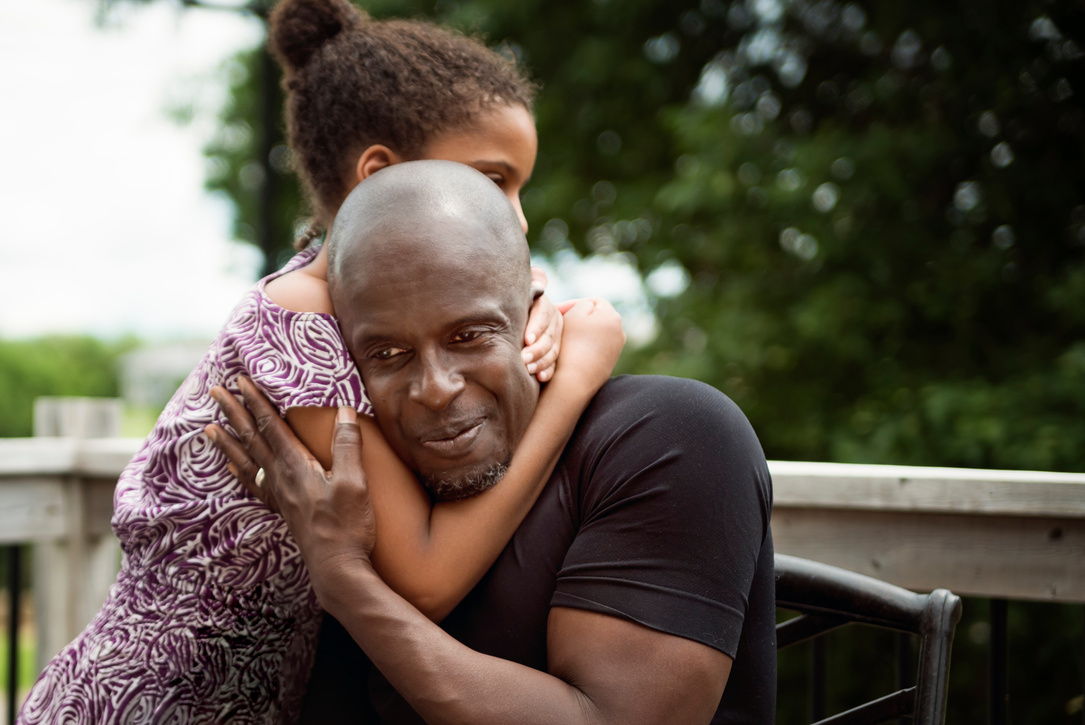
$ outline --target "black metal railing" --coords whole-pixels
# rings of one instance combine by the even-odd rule
[[[959,677],[950,686],[947,722],[956,723],[967,721],[953,715],[954,708],[970,710],[967,722],[1005,725],[1011,722],[1040,722],[1021,712],[1041,696],[1071,703],[1077,697],[1082,706],[1075,711],[1061,710],[1057,717],[1043,722],[1085,723],[1085,666],[1085,606],[1026,603],[1006,599],[966,599],[964,609],[972,615],[957,629],[950,679],[956,667],[968,669],[964,683]],[[858,689],[867,698],[877,694],[880,687],[905,687],[915,679],[914,636],[904,634],[887,635],[872,643],[856,644],[862,636],[835,633],[807,642],[805,654],[781,652],[781,682],[778,694],[781,725],[815,722],[852,704],[846,700]],[[1042,616],[1044,607],[1071,608],[1070,618],[1077,618],[1082,633],[1070,635],[1077,656],[1044,654],[1050,669],[1077,671],[1078,675],[1030,691],[1025,684],[1010,678],[1011,646],[1015,658],[1034,661],[1040,658],[1038,651],[1051,649],[1048,639],[1030,640],[1025,650],[1019,626],[1014,639],[1009,633],[1010,609],[1019,606],[1039,608]],[[878,660],[887,661],[886,647],[895,648],[895,672],[887,673],[870,665],[859,648],[881,650]],[[978,624],[984,628],[983,645],[973,641],[968,628]],[[841,679],[840,658],[847,659],[852,668]],[[795,695],[805,690],[805,702],[796,707]],[[855,680],[867,680],[856,686]],[[911,723],[910,718],[898,722]]]
[[[20,658],[19,635],[21,626],[20,617],[22,605],[21,599],[23,579],[22,572],[22,547],[15,545],[0,548],[2,552],[6,570],[6,585],[8,605],[7,649],[6,676],[4,685],[6,693],[6,723],[14,724],[19,705],[18,695],[19,691]]]

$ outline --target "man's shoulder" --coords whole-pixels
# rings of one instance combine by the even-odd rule
[[[725,394],[704,382],[674,377],[629,375],[616,377],[603,386],[585,413],[572,439],[565,458],[566,472],[583,486],[625,485],[634,473],[670,471],[681,476],[700,475],[699,482],[690,486],[717,486],[721,476],[734,480],[751,480],[767,497],[770,486],[764,454],[755,432],[740,408]]]
[[[593,400],[586,416],[611,419],[633,417],[639,420],[650,419],[661,423],[673,418],[707,420],[719,424],[749,426],[746,416],[730,398],[709,384],[694,379],[654,375],[622,375],[611,379],[602,387]]]

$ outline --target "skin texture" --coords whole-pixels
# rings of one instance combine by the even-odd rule
[[[457,503],[434,505],[370,419],[361,422],[366,438],[361,467],[374,483],[369,495],[382,526],[371,559],[388,583],[433,619],[439,620],[458,602],[493,562],[542,489],[579,415],[609,374],[624,341],[619,322],[610,333],[591,341],[582,336],[575,341],[570,363],[579,373],[555,382],[532,419],[539,388],[520,359],[522,330],[532,298],[526,241],[514,208],[492,180],[463,164],[442,160],[387,166],[355,190],[344,203],[327,246],[331,263],[330,291],[340,291],[333,301],[344,329],[355,306],[383,308],[396,305],[396,292],[372,300],[351,298],[359,279],[381,269],[389,272],[372,275],[379,282],[410,267],[400,251],[383,242],[413,230],[425,233],[433,245],[455,249],[457,255],[472,254],[475,247],[499,256],[506,275],[492,281],[494,294],[503,297],[508,318],[503,321],[506,356],[517,372],[508,379],[520,392],[511,409],[487,408],[493,396],[472,398],[480,433],[471,455],[482,469],[492,462],[495,450],[510,467],[501,489]],[[315,437],[322,429],[330,441],[331,426],[320,421],[332,409],[294,409],[287,415],[301,436]],[[461,352],[481,347],[484,335],[473,328],[451,332],[450,349]],[[353,253],[373,245],[370,240],[380,240],[380,250],[394,252],[391,257],[363,256]],[[523,437],[530,422],[533,434],[512,461],[513,444]],[[577,353],[576,347],[591,348],[599,362]],[[441,194],[442,183],[458,195]],[[599,347],[598,339],[618,342]],[[488,246],[474,240],[486,236]],[[331,451],[326,442],[317,450]],[[207,432],[219,438],[217,427]],[[486,199],[482,208],[475,197]],[[213,392],[219,400],[225,391]]]
[[[379,579],[371,564],[374,525],[367,482],[357,459],[358,431],[353,411],[343,410],[336,427],[332,470],[324,471],[254,388],[242,388],[251,415],[232,397],[221,404],[241,440],[218,440],[248,486],[259,466],[268,470],[268,479],[258,493],[279,508],[300,546],[321,604],[341,622],[398,691],[430,723],[693,723],[710,721],[730,674],[731,658],[710,647],[614,617],[568,608],[551,609],[547,640],[549,672],[541,672],[470,650],[427,620]],[[409,311],[397,299],[357,307],[348,316],[347,339],[356,356],[366,355],[392,368],[371,389],[381,425],[402,427],[401,431],[384,430],[393,447],[430,465],[438,465],[409,421],[439,419],[443,410],[461,411],[459,396],[465,396],[473,410],[500,411],[507,407],[504,396],[519,397],[520,362],[506,350],[519,331],[502,332],[503,319],[514,319],[505,296],[490,293],[485,280],[503,275],[499,254],[462,256],[466,242],[436,248],[421,234],[421,280],[392,279],[384,293],[404,293]],[[484,343],[478,350],[456,351],[463,329],[459,324],[467,283],[479,300],[466,320],[483,319]],[[502,420],[493,439],[514,443],[516,424]],[[431,271],[446,268],[462,285],[440,284]],[[474,465],[474,445],[465,447],[464,459]],[[458,458],[443,463],[452,470],[465,463]],[[342,272],[345,280],[358,264],[347,264]],[[563,375],[564,355],[559,361],[555,382]]]
[[[473,115],[471,124],[466,128],[438,134],[423,147],[419,158],[455,161],[468,165],[489,177],[505,194],[516,211],[524,233],[528,230],[520,200],[520,193],[530,179],[537,154],[538,143],[533,120],[525,106],[499,103],[487,106]],[[265,288],[271,299],[284,308],[299,311],[334,312],[326,285],[327,266],[326,249],[322,249],[315,260],[306,267],[272,281]],[[540,297],[533,308],[525,335],[526,348],[522,353],[529,372],[543,382],[550,379],[560,347],[562,316],[556,312],[547,298]],[[355,164],[354,186],[380,170],[411,159],[380,143],[365,148]],[[532,268],[533,288],[538,295],[546,286],[546,275],[541,269]],[[321,417],[322,429],[329,429],[333,412]]]
[[[251,384],[241,387],[250,413],[230,395],[219,401],[241,440],[223,436],[215,438],[237,468],[239,479],[266,500],[275,502],[296,538],[322,605],[341,622],[393,685],[429,723],[613,723],[709,723],[731,670],[731,658],[700,643],[652,630],[629,621],[581,610],[553,607],[549,617],[547,639],[549,671],[545,673],[469,650],[428,620],[382,581],[371,565],[375,527],[367,484],[358,456],[360,437],[353,409],[342,408],[335,431],[334,466],[325,472]],[[254,488],[253,477],[260,466],[269,472],[263,488]]]
[[[538,386],[522,366],[520,340],[531,300],[525,241],[495,188],[486,178],[457,163],[425,162],[423,175],[418,164],[404,164],[383,170],[381,187],[359,186],[346,203],[361,207],[352,217],[364,221],[355,228],[340,225],[331,240],[329,283],[345,340],[366,383],[378,422],[395,452],[425,479],[446,480],[460,487],[466,480],[482,475],[496,463],[507,464],[529,421],[537,400]],[[356,241],[350,245],[340,244],[340,233]],[[467,495],[478,492],[468,485],[462,492]],[[489,203],[480,211],[478,197]]]

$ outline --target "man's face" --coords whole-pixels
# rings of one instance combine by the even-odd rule
[[[382,431],[397,454],[414,470],[439,498],[452,499],[475,495],[495,483],[528,425],[538,398],[538,385],[527,372],[520,353],[530,297],[483,257],[457,243],[462,234],[480,233],[477,229],[457,230],[453,224],[441,228],[440,252],[401,254],[374,260],[351,277],[348,309],[337,309],[348,346],[360,370]]]

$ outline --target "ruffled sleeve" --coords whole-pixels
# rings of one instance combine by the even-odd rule
[[[223,334],[221,353],[224,357],[222,369],[247,374],[283,414],[291,407],[334,407],[347,404],[363,414],[371,414],[371,407],[359,374],[343,340],[334,317],[323,313],[297,312],[277,307],[258,289],[249,293],[236,310]],[[225,382],[228,388],[237,389],[230,380]]]

